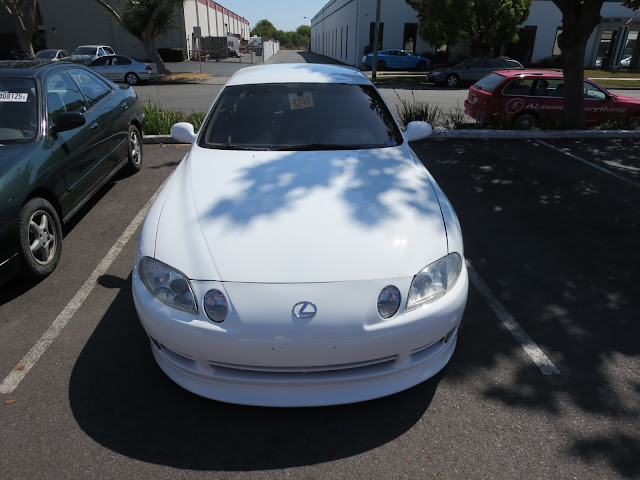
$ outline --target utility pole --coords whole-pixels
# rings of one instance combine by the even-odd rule
[[[378,56],[379,34],[380,14],[381,0],[377,0],[376,9],[376,17],[374,35],[373,55],[372,70],[372,79],[376,80],[377,72],[377,60]]]

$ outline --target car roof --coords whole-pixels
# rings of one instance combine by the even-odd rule
[[[562,72],[546,70],[516,70],[512,69],[506,70],[497,70],[492,73],[497,73],[508,78],[524,76],[532,76],[546,78],[563,78],[563,74]]]
[[[42,77],[50,71],[61,68],[65,66],[71,66],[80,68],[84,68],[83,66],[72,62],[60,61],[54,62],[35,60],[8,60],[6,61],[0,61],[0,77],[12,77],[35,78]]]
[[[286,83],[330,83],[353,84],[369,84],[369,81],[361,71],[353,67],[324,64],[274,64],[258,66],[247,67],[237,71],[226,85],[236,85]]]

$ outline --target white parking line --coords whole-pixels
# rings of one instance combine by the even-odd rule
[[[567,151],[550,144],[542,140],[536,140],[536,142],[542,145],[564,154],[570,157],[616,178],[637,188],[640,188],[640,183],[636,182],[618,174],[593,162],[592,162]]]
[[[501,320],[503,324],[522,346],[525,351],[539,368],[543,375],[560,375],[561,373],[557,368],[506,309],[503,304],[499,301],[479,275],[467,260],[467,265],[469,277],[472,283],[484,298],[497,317]]]
[[[42,336],[6,377],[0,385],[0,394],[12,393],[23,379],[62,331],[89,295],[96,285],[98,278],[105,273],[141,224],[152,204],[162,188],[163,184],[158,189],[132,221],[75,295]]]

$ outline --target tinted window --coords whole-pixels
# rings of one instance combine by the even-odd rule
[[[491,93],[505,80],[505,77],[499,74],[493,73],[486,76],[482,79],[475,83],[474,86],[480,90],[482,90]]]
[[[115,54],[115,52],[112,48],[108,47],[104,47],[104,51],[108,54]]]
[[[107,61],[110,59],[107,57],[101,57],[91,62],[91,66],[103,66],[107,64]]]
[[[129,65],[132,63],[131,62],[128,58],[119,56],[115,57],[114,58],[113,65]]]
[[[37,51],[35,58],[42,59],[50,59],[55,58],[56,54],[56,52],[51,50],[43,50],[38,52]]]
[[[477,59],[470,62],[470,63],[466,65],[466,67],[471,68],[483,68],[485,63],[484,60],[480,59]]]
[[[69,69],[69,74],[77,85],[91,107],[97,103],[111,92],[111,88],[93,74],[83,69]]]
[[[485,66],[489,68],[502,68],[502,64],[497,60],[490,59],[485,61]]]
[[[36,97],[36,90],[35,81],[31,79],[0,78],[0,142],[4,143],[13,142],[28,142],[34,140],[37,134],[38,103]]]
[[[272,84],[231,86],[224,89],[204,126],[200,146],[212,148],[234,148],[288,150],[305,150],[375,148],[394,146],[402,143],[402,136],[389,111],[374,87],[365,85],[329,84],[306,84]]]
[[[530,78],[516,78],[511,81],[503,90],[503,95],[530,95],[532,91],[534,79]]]

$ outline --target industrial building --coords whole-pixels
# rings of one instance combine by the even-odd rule
[[[360,68],[363,55],[371,50],[373,43],[376,13],[376,0],[331,0],[311,19],[311,50]],[[585,67],[618,67],[625,58],[628,63],[632,54],[636,66],[638,57],[638,32],[640,28],[640,17],[630,9],[620,5],[620,0],[606,1],[601,10],[602,22],[594,30],[586,46]],[[470,50],[468,45],[435,46],[426,44],[418,35],[418,14],[403,0],[381,0],[380,21],[380,48],[386,49],[390,48],[403,49],[435,59],[437,63],[451,63],[469,55]],[[533,0],[529,18],[522,25],[519,43],[504,45],[496,55],[505,55],[516,59],[527,65],[538,63],[560,54],[557,44],[557,36],[562,30],[562,14],[551,0]]]
[[[102,44],[111,46],[116,52],[131,56],[143,58],[145,54],[139,40],[120,27],[113,16],[102,6],[92,0],[39,0],[38,5],[38,33],[34,36],[33,45],[35,51],[46,48],[57,48],[72,51],[79,45],[88,44]],[[158,39],[158,47],[184,48],[190,52],[198,47],[197,38],[198,31],[202,37],[226,37],[230,35],[247,41],[250,35],[249,21],[218,3],[209,0],[185,0],[183,7],[174,20],[178,28],[170,34]],[[5,11],[0,8],[0,43],[7,48],[19,48],[13,24]],[[116,0],[110,0],[109,3],[115,5]]]

